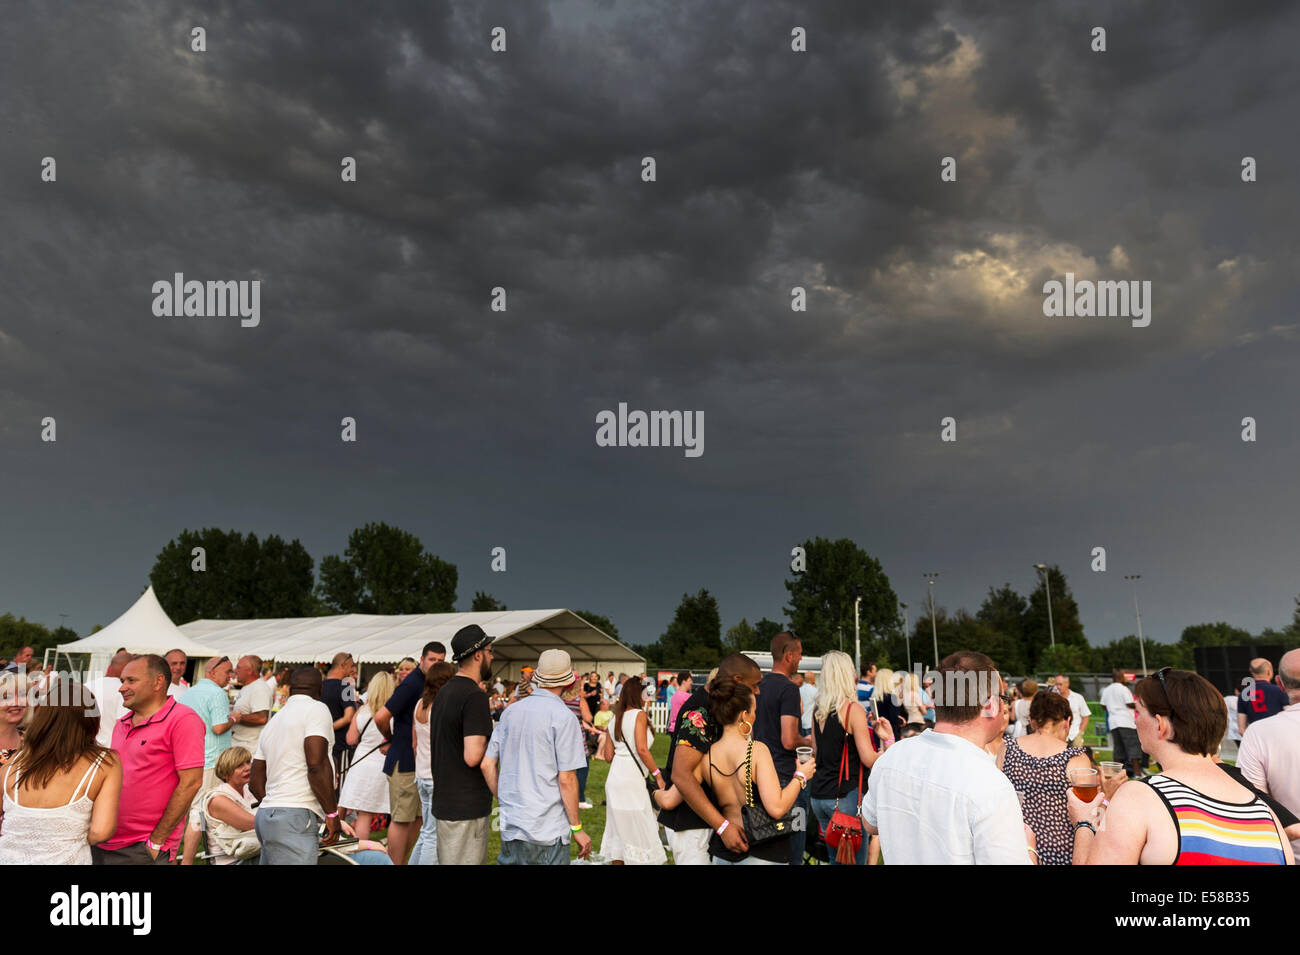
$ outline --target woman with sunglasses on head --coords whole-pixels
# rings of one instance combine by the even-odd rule
[[[1106,795],[1085,803],[1071,792],[1067,798],[1071,820],[1075,830],[1074,864],[1219,865],[1246,864],[1294,864],[1290,842],[1283,836],[1280,821],[1260,796],[1219,769],[1213,758],[1227,729],[1227,709],[1222,696],[1209,681],[1194,672],[1165,668],[1138,683],[1134,690],[1137,730],[1141,746],[1161,767],[1162,773],[1131,783],[1121,774],[1106,783]]]

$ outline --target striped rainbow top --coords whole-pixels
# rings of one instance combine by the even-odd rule
[[[1161,797],[1172,815],[1179,834],[1179,852],[1174,865],[1286,865],[1286,858],[1279,833],[1269,807],[1257,795],[1248,803],[1230,803],[1211,798],[1168,776],[1158,775],[1145,779]]]

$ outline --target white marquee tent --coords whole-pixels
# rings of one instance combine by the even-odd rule
[[[478,624],[494,639],[495,673],[509,679],[517,678],[523,665],[535,665],[542,650],[559,647],[570,652],[575,669],[623,672],[644,672],[644,658],[567,609],[552,609],[401,615],[346,614],[320,617],[228,620],[199,619],[178,628],[189,638],[233,659],[250,653],[277,664],[303,664],[327,662],[338,652],[350,652],[358,664],[395,663],[406,657],[417,658],[426,642],[440,641],[450,650],[453,635],[467,624]]]
[[[156,653],[162,655],[173,649],[182,649],[190,658],[214,656],[214,648],[185,633],[172,622],[159,603],[151,585],[128,610],[106,627],[84,638],[57,646],[56,654],[90,654],[86,664],[70,667],[83,672],[87,678],[102,676],[116,650],[122,647],[134,653]]]

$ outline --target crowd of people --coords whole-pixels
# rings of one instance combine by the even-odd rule
[[[1254,660],[1247,688],[1226,697],[1196,673],[1166,668],[1135,682],[1118,670],[1100,697],[1114,752],[1104,762],[1084,743],[1092,712],[1064,674],[1043,687],[1028,679],[1011,688],[987,656],[971,651],[952,654],[926,675],[888,670],[832,650],[816,672],[801,672],[802,642],[790,631],[775,636],[767,674],[746,654],[729,654],[704,681],[686,671],[654,682],[641,675],[578,673],[565,649],[549,649],[513,683],[494,679],[492,638],[474,624],[457,631],[449,649],[437,641],[359,687],[355,659],[341,652],[325,667],[267,669],[256,655],[208,658],[190,686],[186,654],[114,654],[103,676],[81,685],[63,675],[14,668],[0,673],[0,863],[134,865],[176,863],[310,865],[345,842],[350,860],[362,864],[484,864],[494,817],[500,834],[499,864],[568,864],[572,856],[623,865],[697,864],[800,865],[813,855],[835,864],[1293,864],[1300,838],[1300,650],[1286,653],[1275,676],[1268,661]],[[587,784],[592,759],[608,762],[600,846],[585,831],[580,812],[593,808]],[[662,767],[654,755],[653,703],[665,705],[670,744]],[[1220,747],[1234,728],[1241,740],[1235,767],[1219,760]]]

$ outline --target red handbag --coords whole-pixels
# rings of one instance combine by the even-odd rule
[[[836,852],[836,860],[839,864],[854,865],[864,836],[860,814],[862,795],[863,767],[859,766],[857,812],[851,815],[838,809],[834,812],[824,835],[828,847]],[[849,746],[853,745],[852,736],[846,728],[841,760],[840,772],[837,776],[837,793],[841,780],[848,780]]]

